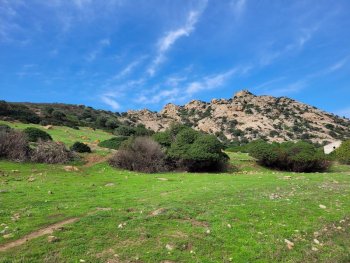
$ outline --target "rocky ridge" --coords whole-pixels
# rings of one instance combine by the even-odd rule
[[[303,139],[321,143],[348,138],[350,137],[350,120],[325,112],[314,107],[294,100],[286,97],[257,96],[246,90],[238,91],[231,99],[214,99],[209,102],[205,102],[197,100],[193,100],[185,105],[180,106],[169,103],[160,112],[153,112],[146,109],[137,111],[128,111],[126,119],[132,120],[138,124],[143,124],[148,128],[155,131],[162,131],[169,127],[172,123],[177,122],[186,124],[198,130],[212,134],[214,134],[223,140],[234,140],[249,141],[261,138],[277,142]]]

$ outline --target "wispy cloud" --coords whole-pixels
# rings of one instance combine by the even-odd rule
[[[101,40],[100,40],[94,50],[93,50],[86,56],[86,60],[89,62],[91,62],[95,60],[98,55],[102,52],[104,48],[110,46],[110,40],[108,39],[103,39]]]
[[[110,106],[113,110],[119,110],[120,108],[120,104],[112,97],[107,95],[107,94],[102,96],[101,95],[101,100],[106,104]]]
[[[127,76],[132,73],[135,69],[137,67],[145,60],[147,56],[141,56],[141,57],[135,60],[128,64],[120,71],[109,80],[110,81],[116,81],[121,79]]]
[[[306,86],[307,88],[307,82],[303,80],[302,81],[298,81],[291,83],[283,85],[284,86],[280,88],[266,89],[265,90],[269,95],[280,96],[285,96],[291,94],[297,93],[304,89]]]
[[[198,10],[194,10],[190,11],[187,17],[185,24],[178,28],[174,30],[167,32],[163,37],[158,40],[156,56],[151,63],[147,71],[150,76],[153,76],[158,68],[165,60],[167,51],[174,45],[176,41],[183,37],[187,37],[195,30],[195,26],[205,8],[207,1],[205,1],[203,6]]]
[[[190,97],[191,96],[197,93],[204,91],[215,89],[221,86],[226,83],[226,81],[236,73],[238,72],[238,68],[234,68],[225,72],[215,75],[213,75],[206,77],[199,81],[195,81],[188,84],[184,91],[186,95]]]
[[[334,64],[329,67],[328,72],[330,73],[341,69],[342,68],[348,63],[349,57],[347,57],[345,58],[340,60]]]
[[[227,84],[230,79],[236,75],[244,74],[251,69],[249,67],[236,67],[217,74],[212,74],[191,80],[186,77],[183,78],[179,77],[173,78],[173,77],[166,79],[165,83],[159,84],[155,87],[151,89],[146,89],[137,94],[136,93],[135,102],[142,104],[158,103],[162,102],[163,104],[168,102],[177,103],[182,103],[187,100],[191,99],[197,94],[203,92],[217,89],[222,87]]]
[[[313,27],[300,29],[300,32],[296,38],[290,43],[279,49],[271,51],[272,50],[265,50],[260,57],[260,63],[262,66],[266,66],[271,64],[276,60],[286,55],[290,54],[294,52],[298,52],[302,50],[308,41],[309,42],[312,38],[313,35],[318,29],[317,25]]]
[[[246,7],[247,1],[248,0],[231,0],[230,5],[231,8],[234,14],[236,19],[240,18],[244,12]]]

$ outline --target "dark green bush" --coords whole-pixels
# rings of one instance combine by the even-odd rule
[[[46,132],[42,130],[33,127],[29,127],[25,129],[24,128],[24,132],[27,136],[29,141],[32,142],[36,142],[40,139],[44,141],[51,141],[52,139],[52,137]]]
[[[101,142],[97,145],[104,148],[106,148],[118,150],[122,143],[128,139],[128,137],[124,136],[118,136],[120,137],[115,137]]]
[[[292,142],[278,143],[274,143],[270,144],[266,142],[260,141],[250,148],[249,151],[250,155],[257,159],[260,164],[264,166],[278,169],[287,171],[300,172],[320,172],[325,171],[329,168],[330,162],[325,155],[322,150],[317,148],[312,144],[305,142],[298,142],[296,143]]]
[[[169,131],[165,131],[163,132],[158,132],[153,135],[152,138],[162,146],[167,148],[171,146],[172,140],[172,139],[171,135]]]
[[[135,134],[135,130],[131,127],[127,126],[120,126],[114,130],[114,134],[116,135],[123,136],[130,136]]]
[[[223,145],[215,136],[203,134],[190,128],[186,128],[181,130],[176,136],[175,141],[171,145],[167,153],[169,158],[180,166],[179,168],[192,172],[206,172],[223,171],[228,168],[228,156],[222,151],[224,147]]]
[[[344,164],[350,164],[350,140],[346,140],[348,141],[344,141],[341,145],[335,152],[335,158],[339,161]]]
[[[91,153],[91,149],[87,144],[80,142],[75,142],[70,148],[71,151],[73,151],[81,153]]]

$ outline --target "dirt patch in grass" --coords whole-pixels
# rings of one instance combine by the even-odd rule
[[[107,161],[110,157],[110,155],[104,156],[103,156],[96,154],[88,154],[84,159],[86,163],[85,162],[84,167],[90,167],[96,164],[102,163]]]
[[[74,223],[75,222],[79,220],[79,218],[71,218],[51,225],[33,232],[19,239],[0,246],[0,252],[3,252],[15,247],[19,246],[31,240],[44,235],[51,234],[56,230],[57,230],[68,224]]]
[[[184,219],[180,219],[179,221],[183,222],[187,222],[191,224],[192,226],[197,227],[209,227],[209,223],[205,221],[200,221],[193,218],[186,218]]]

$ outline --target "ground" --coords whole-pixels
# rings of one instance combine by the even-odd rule
[[[318,262],[350,262],[350,167],[335,165],[329,173],[298,174],[273,171],[260,167],[247,154],[230,153],[231,162],[239,168],[234,173],[214,174],[180,173],[146,174],[117,170],[108,166],[104,159],[95,154],[82,156],[88,161],[75,164],[78,169],[67,169],[66,165],[21,164],[0,160],[0,262],[108,262],[112,263],[127,262]]]

